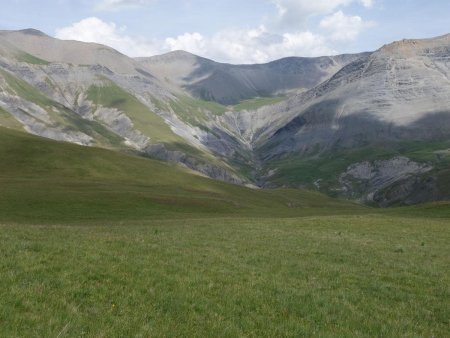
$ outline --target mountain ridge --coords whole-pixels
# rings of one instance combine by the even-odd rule
[[[182,88],[196,98],[216,102],[227,105],[255,97],[288,94],[293,91],[303,90],[311,88],[318,84],[331,75],[336,70],[357,58],[370,54],[371,53],[347,54],[333,56],[311,57],[288,57],[261,64],[231,64],[218,62],[183,51],[175,51],[160,55],[146,58],[136,58],[140,63],[161,80],[167,82],[173,86]]]
[[[416,203],[417,199],[409,198],[415,191],[422,190],[423,201],[450,198],[450,187],[446,188],[447,142],[450,138],[450,100],[447,94],[450,90],[450,34],[432,39],[401,40],[384,46],[372,53],[313,58],[289,57],[263,64],[251,65],[233,65],[217,62],[182,51],[177,51],[149,58],[130,58],[106,46],[72,41],[62,41],[31,29],[0,32],[0,124],[54,139],[124,151],[135,151],[143,155],[175,162],[214,178],[235,183],[266,187],[279,186],[302,187],[384,206],[396,203]],[[393,177],[382,177],[388,185],[375,183],[379,176],[361,175],[355,168],[382,168]],[[395,176],[392,167],[408,173],[406,178]],[[315,172],[308,171],[313,164],[318,166]],[[345,158],[337,163],[337,154]],[[432,168],[424,172],[415,169]],[[320,166],[330,167],[325,172]],[[362,152],[370,146],[371,152]]]

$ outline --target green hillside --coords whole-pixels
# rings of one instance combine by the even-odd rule
[[[8,129],[0,128],[0,184],[2,192],[0,199],[0,221],[25,222],[66,222],[73,223],[89,221],[126,220],[140,221],[149,218],[158,218],[169,217],[234,215],[239,216],[292,216],[314,214],[318,208],[321,213],[328,214],[362,212],[366,208],[350,203],[332,199],[318,193],[299,190],[258,190],[219,182],[200,176],[174,165],[159,161],[97,148],[83,147],[67,143],[57,142]]]

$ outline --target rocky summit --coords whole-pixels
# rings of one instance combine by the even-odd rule
[[[139,154],[177,163],[211,178],[254,187],[301,187],[381,206],[402,205],[450,198],[450,35],[429,39],[400,41],[385,45],[375,52],[313,58],[290,57],[264,64],[250,65],[235,65],[219,63],[181,51],[145,58],[130,58],[109,47],[98,44],[59,40],[32,29],[17,31],[0,31],[0,125],[57,140]]]

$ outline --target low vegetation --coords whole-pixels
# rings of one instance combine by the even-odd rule
[[[88,148],[44,139],[5,128],[0,128],[0,328],[0,336],[110,337],[127,336],[328,336],[393,337],[406,336],[443,337],[448,334],[450,311],[448,306],[450,277],[448,270],[450,204],[444,203],[380,211],[303,190],[256,190],[213,181],[166,163],[96,148]]]
[[[0,212],[3,221],[40,223],[55,222],[71,223],[78,222],[94,222],[104,220],[143,220],[148,218],[181,217],[191,214],[197,216],[226,216],[230,214],[245,216],[259,216],[274,214],[289,216],[314,214],[316,208],[322,209],[324,213],[346,212],[364,212],[366,208],[347,202],[332,199],[318,193],[298,190],[259,190],[223,183],[194,174],[175,165],[164,162],[97,148],[89,148],[49,140],[7,129],[1,127],[0,140],[0,177],[2,193],[0,197]]]

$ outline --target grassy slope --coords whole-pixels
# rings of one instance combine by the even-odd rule
[[[105,107],[114,108],[124,112],[130,118],[133,123],[135,128],[148,137],[152,143],[164,143],[167,149],[180,151],[204,162],[206,162],[230,169],[226,164],[209,153],[194,147],[184,139],[172,131],[162,118],[153,112],[135,97],[113,83],[107,80],[104,86],[91,86],[88,90],[87,95],[88,99],[97,104]]]
[[[256,190],[223,183],[191,174],[173,165],[158,161],[125,155],[102,149],[82,147],[66,143],[57,142],[2,128],[0,134],[0,185],[2,193],[0,197],[0,221],[35,223],[59,222],[68,223],[104,221],[141,220],[151,218],[198,216],[212,216],[233,214],[258,216],[275,215],[291,216],[313,214],[318,208],[324,213],[362,212],[364,208],[353,204],[331,199],[317,193],[293,190]]]
[[[0,107],[0,125],[5,127],[14,129],[19,130],[23,130],[23,128],[22,124],[18,121],[8,112],[4,110]]]
[[[108,80],[103,86],[92,86],[88,89],[87,98],[94,103],[105,107],[117,109],[126,113],[127,116],[131,119],[137,130],[149,137],[153,143],[164,142],[185,142],[182,138],[175,134],[164,121],[164,120],[153,112],[136,98],[115,84]]]
[[[0,336],[310,336],[445,336],[448,332],[450,314],[448,306],[450,276],[448,272],[450,204],[443,204],[391,210],[385,214],[308,192],[291,190],[257,191],[214,181],[194,175],[165,163],[98,149],[52,141],[0,127],[0,317]],[[293,219],[287,216],[308,216]]]
[[[194,126],[202,127],[209,119],[208,114],[217,115],[221,115],[228,111],[232,111],[237,112],[245,110],[255,110],[261,107],[274,104],[282,101],[287,98],[285,96],[258,98],[243,101],[236,105],[232,106],[227,106],[211,101],[206,101],[192,98],[188,96],[178,96],[177,99],[169,102],[162,102],[154,98],[152,100],[160,110],[173,110],[181,120]]]
[[[37,65],[47,65],[51,63],[47,61],[39,58],[33,55],[29,54],[25,52],[19,52],[16,56],[17,61]]]

